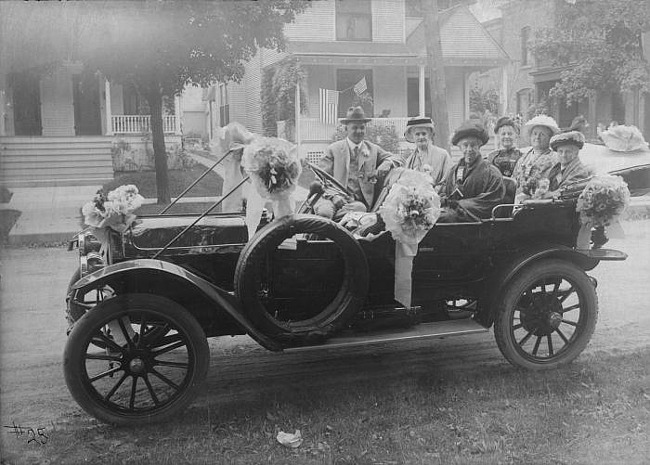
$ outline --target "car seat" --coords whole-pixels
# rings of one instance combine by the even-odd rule
[[[515,179],[511,177],[503,176],[503,181],[505,189],[505,193],[501,204],[514,204],[515,196],[517,188],[517,183]],[[512,206],[499,208],[495,213],[495,217],[501,218],[505,218],[509,217],[512,213]]]

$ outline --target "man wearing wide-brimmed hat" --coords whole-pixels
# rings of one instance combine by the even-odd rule
[[[480,122],[469,120],[456,129],[452,138],[452,144],[457,146],[461,150],[463,157],[450,171],[443,184],[441,192],[444,208],[438,222],[469,222],[490,217],[493,207],[503,202],[505,191],[502,175],[498,169],[483,159],[479,149],[489,141],[489,135]]]
[[[442,183],[453,164],[450,156],[448,152],[442,148],[434,145],[433,141],[435,133],[435,127],[431,118],[419,116],[408,120],[404,136],[407,141],[416,144],[416,148],[406,159],[405,167],[411,169],[427,173],[431,176],[434,186],[438,186]]]
[[[371,209],[380,190],[376,186],[392,168],[402,165],[401,157],[386,151],[377,145],[365,140],[366,124],[372,118],[367,118],[362,107],[350,107],[345,118],[339,120],[346,127],[347,137],[329,145],[319,163],[322,168],[348,189],[357,201],[362,202],[369,211]]]

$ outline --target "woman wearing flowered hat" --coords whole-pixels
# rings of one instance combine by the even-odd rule
[[[553,151],[550,149],[549,144],[551,137],[560,132],[559,128],[556,122],[552,117],[544,115],[538,115],[533,118],[524,125],[523,132],[530,140],[532,147],[525,155],[520,158],[515,167],[513,178],[514,177],[518,183],[517,194],[518,201],[532,197],[538,197],[537,192],[538,188],[546,184],[550,170],[557,162],[557,158]]]
[[[424,172],[432,177],[434,187],[440,185],[453,165],[452,160],[448,152],[442,148],[433,144],[433,138],[435,134],[435,127],[431,118],[427,117],[415,117],[408,120],[406,130],[404,134],[406,141],[416,144],[416,148],[408,157],[405,164],[406,168]]]
[[[562,188],[575,182],[589,178],[592,174],[581,162],[578,155],[585,142],[585,137],[580,131],[571,131],[554,135],[550,141],[550,146],[557,154],[559,162],[553,166],[549,173],[549,192],[543,196],[548,198],[557,196]]]
[[[497,138],[499,148],[488,155],[488,163],[492,164],[497,167],[504,176],[512,177],[516,163],[523,155],[521,151],[516,146],[516,141],[519,131],[514,121],[507,116],[503,116],[497,120],[494,128],[494,132]]]

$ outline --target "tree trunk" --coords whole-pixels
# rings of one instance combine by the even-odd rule
[[[150,121],[154,154],[157,194],[157,204],[169,204],[171,200],[169,186],[167,159],[163,128],[162,105],[162,96],[157,85],[154,84],[149,91],[147,98],[150,108]]]
[[[427,63],[430,75],[430,90],[432,115],[436,128],[436,143],[444,148],[448,150],[450,140],[449,121],[446,96],[446,90],[445,73],[440,34],[438,7],[438,0],[422,0],[423,4],[427,58]]]

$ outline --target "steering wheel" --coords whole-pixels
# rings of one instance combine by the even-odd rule
[[[338,192],[337,193],[345,196],[354,198],[353,194],[337,180],[331,175],[325,171],[311,163],[307,162],[307,166],[309,166],[316,176],[323,184],[324,188],[330,188]]]

